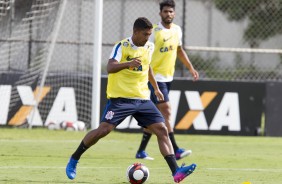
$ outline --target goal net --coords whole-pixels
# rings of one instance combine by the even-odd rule
[[[2,104],[0,108],[1,112],[0,117],[0,125],[7,125],[22,126],[27,125],[40,126],[52,123],[58,124],[64,121],[82,121],[89,124],[91,117],[91,100],[93,44],[94,21],[93,17],[94,1],[85,0],[81,1],[73,0],[32,0],[28,1],[22,0],[0,0],[0,76],[1,80],[0,87],[0,100]]]

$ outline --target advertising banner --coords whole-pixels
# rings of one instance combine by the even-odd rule
[[[176,133],[201,134],[230,135],[255,135],[258,129],[261,125],[261,121],[264,110],[265,87],[265,83],[231,82],[201,81],[194,82],[186,80],[173,80],[172,87],[169,95],[172,109],[171,124],[174,128]],[[46,85],[43,89],[40,99],[40,104],[33,113],[33,125],[38,126],[43,126],[53,121],[58,123],[65,120],[76,121],[84,121],[90,128],[91,108],[91,91],[82,96],[78,94],[79,88],[72,83],[72,79],[68,77],[64,78],[65,87],[51,84],[49,79],[56,78],[55,75],[47,78]],[[31,111],[34,106],[34,99],[38,90],[34,84],[30,86],[21,85],[17,85],[16,81],[20,76],[9,74],[9,76],[5,75],[1,75],[0,86],[0,125],[19,125],[30,122]],[[123,131],[139,132],[141,129],[134,118],[128,116],[116,129]],[[106,103],[106,90],[107,78],[102,78],[101,85],[101,116]],[[90,80],[85,80],[86,76],[81,76],[79,81],[83,82]],[[87,84],[90,90],[92,84]],[[13,100],[10,99],[13,95]]]
[[[175,133],[202,134],[231,135],[256,135],[258,129],[261,125],[261,119],[264,108],[265,86],[263,83],[228,82],[202,81],[195,82],[184,80],[174,80],[172,84],[172,89],[170,92],[170,98],[172,113],[171,124],[175,129]],[[117,129],[139,129],[139,128],[135,119],[130,117],[125,120]]]

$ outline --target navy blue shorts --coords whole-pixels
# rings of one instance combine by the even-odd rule
[[[158,109],[156,107],[151,100],[128,99],[125,98],[116,98],[112,99],[109,99],[105,108],[103,114],[101,118],[101,122],[107,122],[116,126],[117,126],[127,117],[131,115],[137,120],[139,126],[144,127],[146,127],[154,123],[160,123],[165,121],[162,115]]]
[[[151,91],[151,100],[154,101],[152,102],[156,104],[164,102],[168,102],[169,100],[169,93],[171,85],[171,82],[157,82],[158,85],[160,90],[163,94],[164,98],[164,101],[159,101],[157,100],[157,96],[155,95],[153,86],[149,83],[148,84],[149,88]]]

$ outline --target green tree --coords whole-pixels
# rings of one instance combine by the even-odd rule
[[[261,41],[266,40],[272,37],[282,33],[282,0],[223,0],[214,0],[215,5],[218,9],[227,14],[230,20],[239,21],[247,19],[249,23],[244,33],[244,39],[249,43],[251,47],[257,47]]]

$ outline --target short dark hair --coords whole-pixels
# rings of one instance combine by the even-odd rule
[[[142,29],[140,30],[147,29],[152,29],[153,27],[152,23],[145,17],[140,17],[136,19],[133,26],[134,29]]]
[[[162,11],[165,6],[168,6],[174,9],[175,9],[175,4],[174,0],[166,0],[162,1],[159,5],[160,5],[160,11]]]

